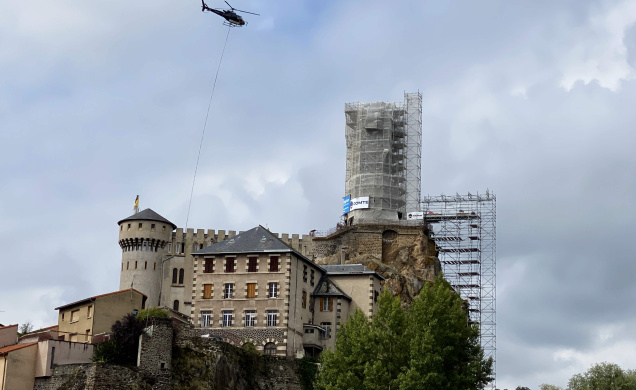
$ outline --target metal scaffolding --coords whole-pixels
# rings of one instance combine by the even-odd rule
[[[369,208],[351,212],[351,216],[356,215],[358,221],[396,220],[403,219],[406,211],[419,211],[421,179],[422,97],[419,92],[405,94],[404,103],[345,103],[346,128],[345,133],[347,149],[346,162],[345,195],[350,195],[352,199],[360,197],[369,197]]]
[[[423,196],[422,201],[425,223],[430,226],[431,238],[436,244],[445,277],[462,298],[468,302],[469,317],[472,322],[479,324],[480,330],[480,342],[486,357],[493,357],[493,377],[496,371],[496,196],[487,190],[485,195],[474,194],[449,196]],[[495,379],[487,386],[495,390]]]

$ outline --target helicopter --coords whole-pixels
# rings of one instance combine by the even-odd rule
[[[202,0],[202,12],[206,11],[212,12],[222,17],[226,20],[223,24],[232,27],[241,27],[247,24],[242,17],[235,12],[236,11],[255,15],[260,16],[259,14],[246,11],[239,10],[232,7],[226,0],[225,2],[230,8],[230,10],[226,10],[216,9],[208,7],[206,3]]]

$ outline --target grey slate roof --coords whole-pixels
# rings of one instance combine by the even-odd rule
[[[259,225],[259,226],[239,234],[233,237],[191,253],[195,255],[233,253],[247,253],[270,252],[292,252],[297,253],[267,229]]]
[[[323,275],[319,281],[312,295],[317,296],[342,296],[350,301],[353,299],[348,295],[339,287],[332,281],[328,277],[328,275]]]
[[[149,208],[144,210],[119,221],[118,225],[126,221],[141,220],[145,220],[161,222],[169,224],[172,226],[173,230],[177,228],[175,224],[163,217],[151,209]]]
[[[326,271],[328,275],[344,275],[367,274],[376,274],[379,278],[384,279],[382,276],[373,271],[369,269],[365,266],[361,264],[346,264],[344,265],[323,265],[322,268]]]

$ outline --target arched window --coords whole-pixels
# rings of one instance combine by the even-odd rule
[[[276,355],[276,346],[274,343],[270,342],[264,345],[264,354],[273,356]]]
[[[177,268],[173,268],[172,279],[172,284],[177,284],[178,276],[178,270]]]
[[[173,305],[173,310],[178,311],[179,309],[179,302],[178,300],[174,300]]]
[[[180,269],[179,274],[179,284],[183,284],[184,282],[184,269],[182,269],[184,268]]]

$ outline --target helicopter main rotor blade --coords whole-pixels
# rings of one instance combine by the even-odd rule
[[[225,4],[226,3],[233,11],[234,9],[228,2],[224,0]]]
[[[252,14],[255,15],[260,16],[260,14],[255,13],[247,11],[246,11],[235,9],[232,10],[237,11],[244,13]]]

